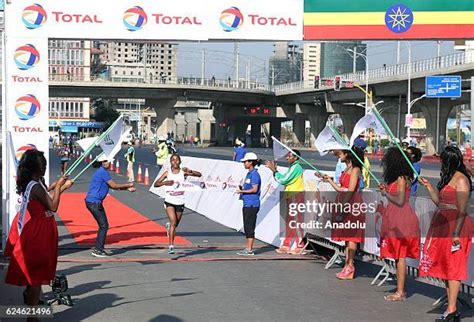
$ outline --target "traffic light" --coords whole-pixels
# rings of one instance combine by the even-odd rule
[[[320,83],[321,81],[320,76],[316,75],[314,78],[314,87],[315,89],[319,89],[320,87]]]
[[[336,76],[335,78],[334,85],[334,90],[336,91],[340,91],[342,83],[341,85],[341,78],[340,76]]]

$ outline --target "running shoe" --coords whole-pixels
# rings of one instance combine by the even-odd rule
[[[236,253],[236,254],[240,256],[253,256],[256,254],[251,250],[245,249],[243,250]]]
[[[166,227],[167,237],[169,237],[170,224],[168,221],[165,226]]]
[[[110,253],[105,251],[106,250],[100,250],[96,248],[93,248],[91,252],[91,255],[95,257],[104,258],[110,257],[111,255]]]
[[[174,254],[175,253],[174,246],[172,245],[170,245],[168,250],[168,254]]]

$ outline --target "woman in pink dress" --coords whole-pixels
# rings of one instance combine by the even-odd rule
[[[382,161],[384,184],[379,185],[380,191],[388,200],[388,204],[383,213],[381,231],[381,241],[380,257],[394,259],[396,263],[397,285],[397,292],[384,297],[388,301],[402,301],[406,299],[405,287],[406,273],[406,258],[418,259],[420,252],[420,242],[419,221],[415,212],[412,208],[409,202],[412,183],[414,179],[414,174],[408,162],[403,156],[401,151],[398,148],[392,147],[386,151]]]
[[[354,257],[357,250],[358,244],[363,242],[365,237],[364,229],[365,225],[365,213],[334,213],[332,219],[333,224],[353,224],[360,228],[333,229],[331,232],[331,238],[335,241],[344,241],[346,245],[346,258],[345,265],[341,272],[337,273],[336,276],[339,279],[346,280],[353,279],[355,274]],[[346,163],[346,167],[339,180],[339,184],[337,184],[328,176],[324,176],[323,180],[331,185],[338,193],[336,203],[343,205],[347,203],[353,204],[357,203],[362,204],[363,200],[359,190],[361,175],[362,177],[362,165],[353,154],[350,150],[341,150],[339,156],[342,162]],[[364,151],[355,146],[351,148],[362,161],[364,157]],[[360,207],[352,207],[355,209],[360,209]]]
[[[441,321],[460,321],[460,314],[456,306],[457,299],[462,281],[467,279],[468,261],[472,240],[472,221],[467,212],[472,184],[471,175],[464,165],[461,151],[457,147],[449,146],[441,153],[441,178],[435,190],[426,179],[420,179],[421,183],[427,188],[431,198],[439,209],[433,218],[424,245],[419,271],[419,276],[428,276],[445,280],[448,303],[447,309],[441,317]]]
[[[22,196],[20,211],[13,220],[4,254],[11,259],[6,275],[6,283],[19,286],[27,286],[23,294],[25,304],[32,306],[40,304],[41,285],[48,285],[55,277],[58,249],[58,235],[54,212],[59,208],[60,196],[62,192],[72,186],[73,181],[62,176],[58,181],[51,185],[50,189],[46,188],[43,178],[46,170],[46,160],[43,152],[36,150],[28,150],[22,157],[18,165],[17,188],[17,193]],[[48,190],[54,191],[49,195]]]

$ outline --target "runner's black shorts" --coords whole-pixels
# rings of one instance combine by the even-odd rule
[[[255,238],[255,230],[256,224],[257,214],[259,210],[259,207],[243,207],[243,211],[244,231],[247,239],[248,238]]]
[[[182,205],[175,205],[165,201],[164,203],[165,207],[165,208],[172,207],[175,209],[175,212],[182,212],[180,213],[184,212],[184,208],[185,208],[184,204]]]

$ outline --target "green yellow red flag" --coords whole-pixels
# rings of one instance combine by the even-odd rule
[[[304,9],[304,40],[335,40],[406,39],[474,39],[474,0],[407,0],[403,1],[385,0],[305,0]]]

